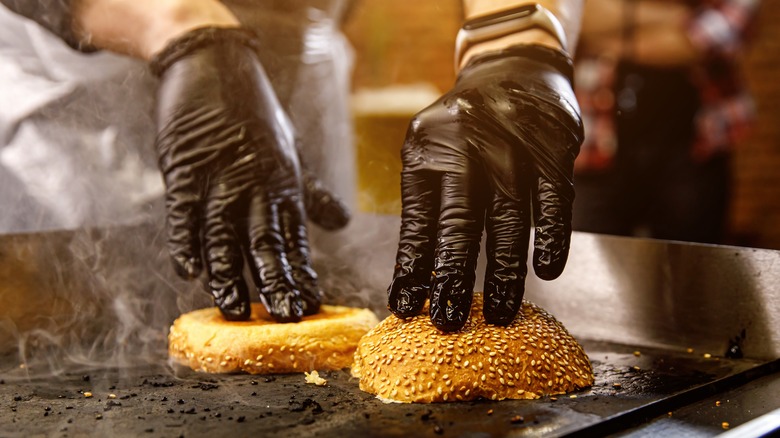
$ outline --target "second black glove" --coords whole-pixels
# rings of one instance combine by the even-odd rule
[[[458,330],[467,322],[472,300],[476,265],[482,231],[487,233],[487,268],[485,276],[483,313],[487,322],[502,325],[511,323],[521,306],[523,297],[528,243],[532,219],[535,226],[534,247],[534,270],[542,279],[552,279],[560,275],[567,259],[571,229],[571,212],[574,195],[571,176],[583,134],[579,111],[571,86],[571,62],[563,53],[530,44],[477,56],[462,70],[454,87],[436,102],[416,115],[411,122],[402,151],[402,225],[393,281],[388,290],[389,308],[396,315],[403,318],[419,314],[429,298],[432,323],[445,332]]]

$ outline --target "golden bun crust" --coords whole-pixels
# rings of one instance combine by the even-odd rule
[[[482,293],[475,293],[469,321],[460,332],[444,333],[433,327],[427,312],[405,321],[391,315],[366,334],[358,345],[351,374],[359,379],[360,389],[390,401],[425,403],[470,400],[481,398],[493,400],[514,399],[534,399],[542,396],[564,394],[591,386],[594,381],[591,364],[583,349],[557,320],[538,306],[524,300],[520,314],[509,326],[503,327],[486,324],[482,312]]]
[[[298,323],[276,323],[260,303],[252,303],[251,320],[236,322],[225,321],[216,307],[197,310],[182,315],[173,323],[168,337],[170,357],[194,370],[210,373],[226,373],[243,372],[254,374],[287,373],[314,370],[335,370],[350,366],[359,339],[379,322],[371,310],[336,306],[322,305],[319,313],[305,317]]]

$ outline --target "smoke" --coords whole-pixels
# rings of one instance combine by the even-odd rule
[[[9,380],[16,378],[31,378],[96,368],[119,368],[161,363],[167,355],[167,330],[171,322],[181,311],[208,305],[208,297],[199,290],[199,285],[178,280],[173,273],[158,228],[150,225],[6,236],[2,253],[3,279],[0,302],[4,303],[4,311],[0,318],[0,351],[5,355],[0,365],[0,375]]]

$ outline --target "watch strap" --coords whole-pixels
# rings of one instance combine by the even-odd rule
[[[563,50],[567,52],[567,42],[565,32],[559,20],[549,10],[538,4],[530,4],[471,18],[464,23],[457,35],[455,47],[455,68],[458,69],[465,53],[471,46],[483,42],[498,39],[516,33],[535,28],[543,30],[555,37]]]

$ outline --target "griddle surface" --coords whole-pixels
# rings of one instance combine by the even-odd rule
[[[745,359],[707,358],[700,352],[674,351],[634,347],[598,342],[582,342],[594,366],[596,382],[593,388],[575,394],[531,401],[481,401],[441,404],[385,404],[358,389],[357,381],[346,371],[320,373],[329,381],[324,388],[306,384],[302,374],[266,376],[235,375],[219,376],[160,366],[128,369],[92,370],[44,379],[20,380],[10,375],[0,381],[0,436],[152,436],[169,437],[226,436],[236,437],[251,436],[558,436],[573,434],[598,435],[615,433],[723,390],[740,385],[756,377],[776,371],[776,365]],[[720,431],[720,424],[714,421],[712,435]],[[84,392],[92,392],[92,398],[84,397]]]

